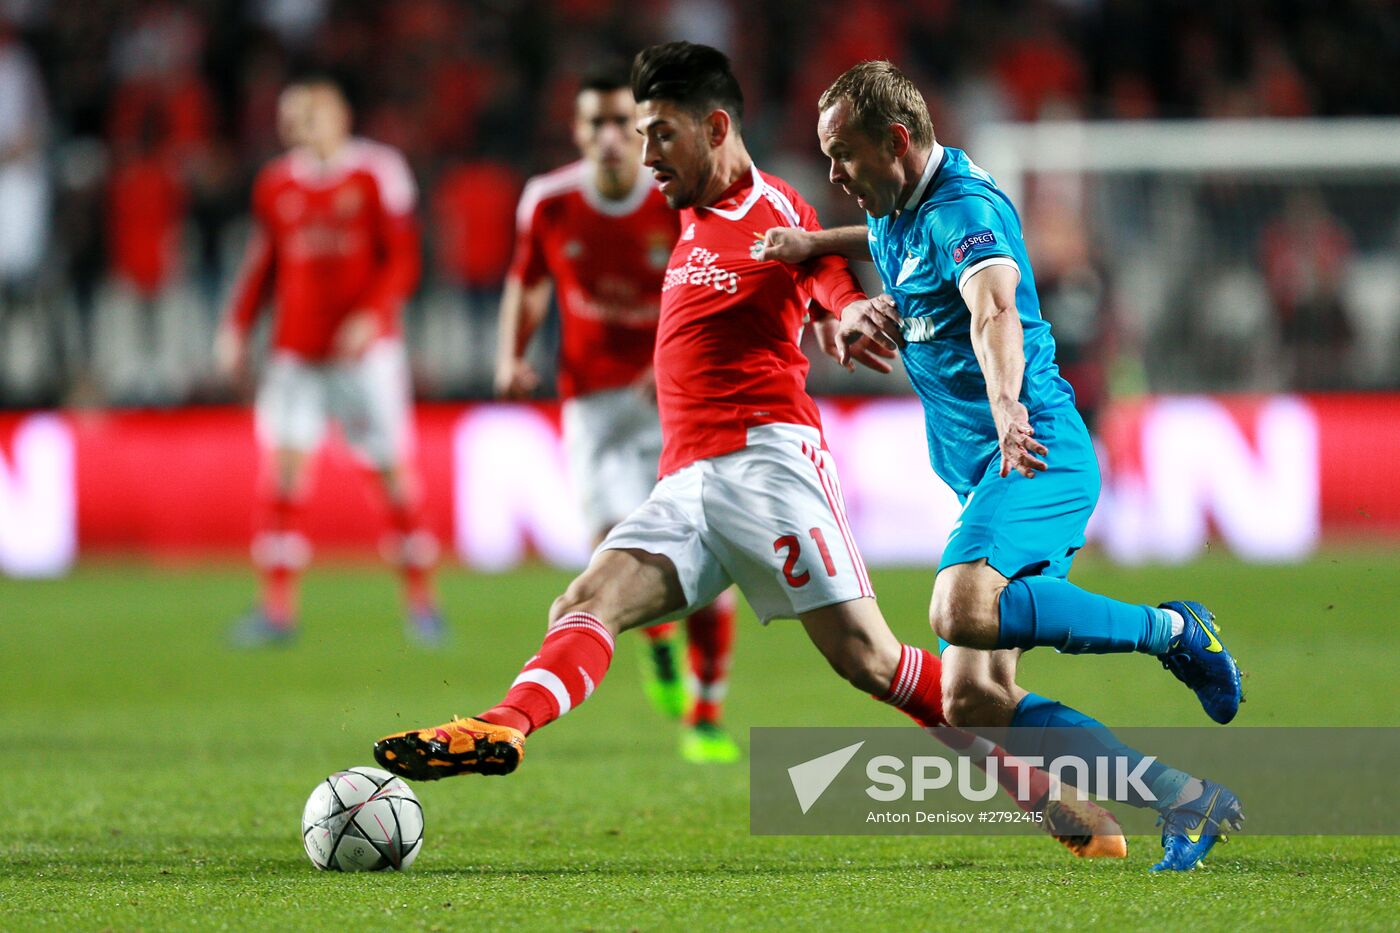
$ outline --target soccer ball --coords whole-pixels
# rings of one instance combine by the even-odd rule
[[[333,773],[315,788],[306,802],[301,823],[304,848],[312,862],[319,870],[354,871],[407,870],[420,852],[423,841],[424,819],[421,805],[411,790],[401,779],[377,768],[357,767]]]

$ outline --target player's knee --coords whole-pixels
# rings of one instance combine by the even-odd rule
[[[995,602],[983,599],[952,596],[940,597],[936,594],[930,610],[930,624],[935,633],[950,644],[975,648],[994,648],[996,644],[999,622],[997,616]]]

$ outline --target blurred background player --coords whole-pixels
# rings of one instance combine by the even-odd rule
[[[593,546],[647,498],[655,484],[662,443],[652,364],[663,275],[679,233],[678,218],[641,167],[641,138],[634,129],[636,110],[625,65],[607,65],[584,79],[576,97],[574,137],[583,159],[531,180],[521,198],[517,219],[517,246],[502,298],[495,386],[499,396],[518,399],[531,396],[541,381],[525,357],[528,345],[548,313],[552,285],[556,284],[561,330],[557,388],[563,401],[563,429],[570,467]],[[728,591],[684,620],[697,696],[689,710],[680,753],[694,762],[730,762],[738,759],[741,750],[719,725],[733,638],[735,602]],[[643,629],[650,644],[646,691],[654,706],[673,718],[686,713],[687,696],[675,654],[674,621]]]
[[[233,626],[233,642],[247,647],[284,641],[296,632],[296,582],[309,557],[309,546],[298,528],[311,460],[322,442],[327,421],[334,419],[358,460],[384,491],[394,532],[387,550],[403,578],[410,635],[427,644],[441,641],[444,629],[429,579],[437,544],[422,525],[417,478],[411,463],[410,389],[399,316],[419,277],[418,233],[412,214],[417,191],[407,163],[395,149],[350,136],[352,113],[343,91],[332,78],[317,76],[298,80],[283,90],[278,107],[279,130],[288,151],[263,169],[253,187],[253,212],[257,227],[214,350],[223,375],[236,376],[246,364],[249,333],[263,305],[271,300],[277,309],[271,332],[271,350],[255,400],[257,435],[266,456],[252,557],[262,579],[259,604]]]

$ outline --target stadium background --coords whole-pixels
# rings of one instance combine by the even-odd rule
[[[404,149],[420,182],[426,277],[406,316],[416,388],[427,403],[479,402],[489,397],[496,303],[511,244],[515,200],[526,177],[573,158],[568,126],[574,81],[594,61],[679,35],[729,50],[748,96],[745,134],[761,165],[795,182],[830,225],[860,219],[827,182],[812,130],[813,100],[831,76],[862,57],[892,57],[925,88],[941,141],[964,146],[1017,193],[1047,317],[1055,324],[1062,364],[1103,444],[1108,484],[1096,536],[1118,560],[1186,560],[1216,538],[1251,559],[1300,559],[1326,537],[1400,538],[1400,495],[1370,482],[1365,451],[1383,463],[1396,455],[1400,405],[1386,391],[1400,388],[1400,164],[1393,153],[1399,90],[1387,77],[1400,48],[1396,11],[1388,2],[1171,4],[1123,2],[884,3],[574,2],[456,3],[445,0],[59,3],[11,0],[0,36],[0,408],[0,567],[16,575],[61,573],[81,552],[230,553],[243,548],[254,469],[245,420],[220,407],[246,399],[250,388],[212,378],[211,336],[246,240],[248,191],[256,169],[275,152],[274,101],[288,74],[313,66],[344,76],[362,133]],[[532,409],[424,407],[422,453],[437,530],[466,563],[498,570],[531,551],[568,564],[584,556],[565,489],[557,442],[557,413],[547,402]],[[850,376],[817,358],[814,391],[847,399],[835,434],[858,528],[877,562],[930,563],[953,512],[912,442],[918,418],[903,380]],[[1035,158],[1002,165],[997,133],[1037,127],[1152,127],[1179,141],[1241,141],[1259,126],[1285,138],[1326,141],[1288,170],[1254,172],[1204,156],[1191,171],[1037,172]],[[375,516],[334,506],[356,496],[332,457],[310,525],[322,551],[372,545]],[[1220,454],[1194,477],[1159,463],[1193,436]],[[908,463],[915,515],[880,481],[887,462]],[[1376,162],[1337,166],[1336,156],[1378,140]],[[551,371],[552,336],[536,344],[536,363]],[[895,395],[882,406],[852,409],[850,397]],[[1330,135],[1340,118],[1360,137]]]

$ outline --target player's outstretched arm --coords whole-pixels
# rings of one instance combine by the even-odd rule
[[[550,280],[543,279],[531,285],[525,285],[520,278],[510,276],[506,281],[502,296],[499,315],[495,389],[497,395],[506,398],[524,398],[530,396],[538,386],[539,378],[524,357],[530,341],[547,314],[551,289]]]
[[[1024,337],[1015,301],[1015,291],[1019,281],[1019,269],[998,263],[973,274],[960,288],[971,315],[971,342],[985,379],[990,405],[999,436],[1001,456],[1000,475],[1006,477],[1013,469],[1029,479],[1047,468],[1042,458],[1049,452],[1034,436],[1027,409],[1019,400],[1025,365]]]
[[[868,243],[866,228],[861,226],[848,226],[839,228],[810,230],[797,227],[777,227],[769,229],[764,235],[764,250],[762,258],[796,264],[820,255],[839,255],[851,260],[872,261]]]

